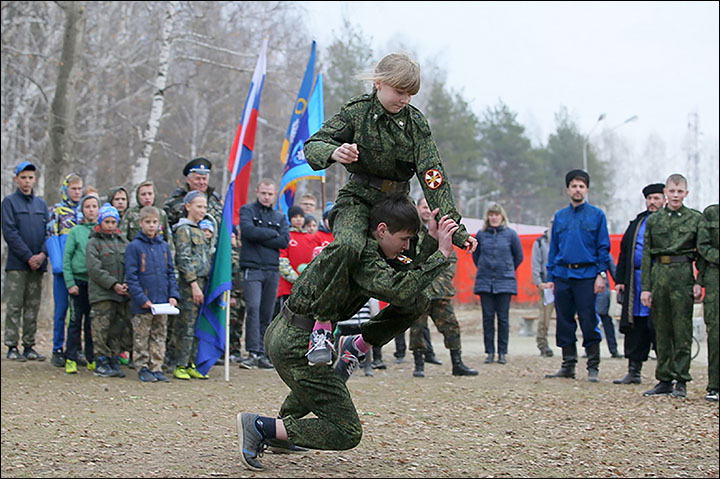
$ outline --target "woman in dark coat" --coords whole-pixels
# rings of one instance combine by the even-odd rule
[[[523,252],[520,240],[516,232],[508,227],[508,220],[504,208],[495,202],[486,211],[483,227],[475,234],[479,245],[473,254],[473,260],[477,268],[474,293],[480,296],[483,314],[484,345],[487,356],[485,363],[493,363],[496,349],[494,344],[495,328],[495,316],[497,316],[497,341],[498,363],[505,364],[509,337],[509,311],[511,295],[517,294],[516,270],[523,260]]]

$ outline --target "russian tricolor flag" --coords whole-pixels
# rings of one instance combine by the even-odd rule
[[[260,101],[261,94],[266,73],[266,60],[267,38],[263,42],[244,107],[241,120],[236,133],[228,161],[228,168],[231,173],[230,184],[234,181],[233,224],[239,225],[239,208],[246,203],[249,188],[252,160]]]

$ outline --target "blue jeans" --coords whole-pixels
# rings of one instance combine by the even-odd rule
[[[53,273],[53,293],[54,305],[53,328],[53,352],[62,351],[65,340],[65,325],[68,306],[68,292],[64,281],[64,277],[62,273],[57,274]]]
[[[577,341],[576,335],[577,325],[575,318],[576,313],[583,335],[583,342],[582,346],[586,348],[590,345],[600,342],[602,338],[595,310],[595,296],[594,289],[595,277],[586,279],[555,279],[555,305],[557,318],[556,333],[556,341],[558,347],[570,346]]]
[[[245,321],[246,333],[246,350],[260,356],[265,354],[264,341],[264,335],[272,319],[273,310],[278,290],[279,272],[274,270],[244,269],[243,274],[243,280],[244,296],[246,304],[246,317]]]
[[[500,354],[507,354],[508,350],[509,334],[509,310],[511,297],[511,293],[480,293],[481,302],[483,317],[483,329],[485,350],[486,354],[494,354],[496,350],[494,342],[495,332],[495,316],[497,316],[497,352]]]

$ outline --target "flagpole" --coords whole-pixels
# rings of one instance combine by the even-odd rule
[[[324,211],[325,206],[326,202],[326,193],[325,188],[326,180],[326,176],[324,175],[321,180],[321,202],[320,206],[321,211]]]
[[[230,312],[230,291],[226,291],[223,293],[226,306],[225,311],[225,358],[224,362],[225,370],[225,381],[229,383],[229,348],[230,336],[229,332]]]

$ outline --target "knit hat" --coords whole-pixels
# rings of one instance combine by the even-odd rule
[[[118,210],[109,203],[105,203],[99,210],[98,217],[98,224],[102,223],[103,220],[109,217],[114,217],[118,222],[120,218],[119,215]]]
[[[193,190],[189,192],[184,196],[184,204],[189,204],[196,198],[202,195],[204,197],[208,197],[205,193],[198,190]]]
[[[289,208],[287,213],[287,217],[290,219],[296,216],[302,216],[304,219],[305,215],[304,211],[301,207],[294,205]]]
[[[199,222],[198,226],[202,229],[204,230],[208,230],[212,232],[214,232],[214,227],[213,222],[207,219],[203,219],[203,220]]]

